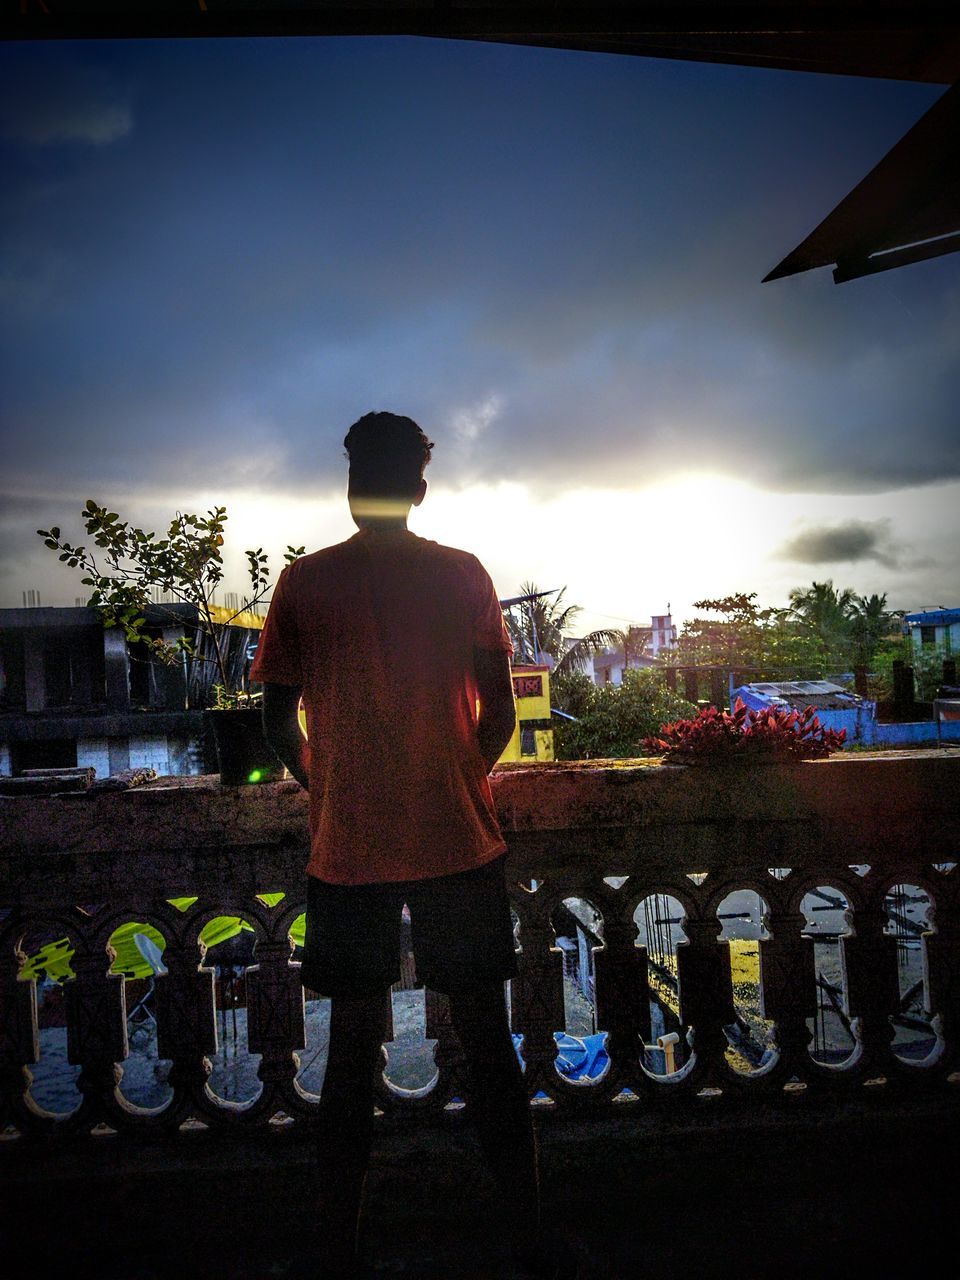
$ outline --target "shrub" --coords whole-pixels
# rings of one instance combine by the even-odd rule
[[[558,759],[577,760],[607,758],[635,758],[644,754],[642,741],[667,719],[692,713],[695,709],[693,705],[666,687],[662,671],[629,669],[624,674],[622,684],[598,687],[585,675],[579,674],[563,677],[553,682],[551,693],[554,707],[575,717],[575,721],[555,719],[555,751]]]
[[[774,758],[786,761],[821,758],[842,746],[846,737],[846,730],[832,730],[821,724],[814,708],[809,706],[802,711],[770,708],[754,712],[738,698],[731,713],[710,706],[693,718],[662,725],[658,734],[645,739],[643,745],[650,753],[663,754],[667,761],[678,763],[708,762],[729,759]]]

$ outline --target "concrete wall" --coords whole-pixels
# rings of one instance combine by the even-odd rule
[[[932,719],[928,721],[900,723],[875,723],[873,728],[874,734],[873,741],[878,744],[908,746],[937,740],[937,725]],[[960,721],[944,721],[940,727],[940,740],[960,743]]]
[[[77,739],[77,767],[91,767],[95,769],[97,778],[101,779],[111,776],[110,740],[106,738]]]
[[[937,726],[934,720],[903,723],[884,723],[876,721],[876,703],[865,701],[857,707],[846,709],[817,709],[817,716],[821,724],[833,730],[846,730],[846,745],[899,745],[908,746],[937,740]],[[740,697],[749,708],[760,711],[771,704],[743,686],[735,691],[735,696]],[[960,722],[943,722],[940,734],[941,741],[960,742]]]
[[[947,625],[935,625],[935,644],[937,649],[943,653],[955,655],[960,652],[960,623],[954,623]],[[918,653],[922,651],[921,628],[918,624],[910,624],[912,641],[915,649]]]
[[[131,735],[129,741],[129,767],[133,769],[148,768],[154,769],[158,775],[167,776],[171,773],[168,743],[166,736]]]

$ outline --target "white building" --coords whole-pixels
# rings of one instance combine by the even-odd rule
[[[939,608],[931,610],[923,610],[904,615],[904,625],[909,629],[914,648],[918,651],[925,648],[935,649],[946,655],[957,654],[960,650],[960,608],[949,609]]]
[[[656,615],[652,617],[650,626],[629,626],[627,633],[627,644],[609,647],[592,655],[584,670],[597,685],[613,684],[618,686],[622,683],[624,671],[630,668],[640,669],[658,665],[657,656],[675,646],[678,632],[669,612],[664,615]]]

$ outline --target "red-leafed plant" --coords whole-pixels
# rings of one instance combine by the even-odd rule
[[[833,730],[821,724],[814,708],[809,706],[802,711],[769,708],[758,711],[751,710],[738,698],[731,713],[712,706],[701,711],[695,718],[675,721],[661,726],[658,734],[644,739],[643,746],[653,754],[663,754],[667,761],[677,763],[703,763],[733,759],[770,759],[793,761],[825,757],[842,746],[846,737],[846,730]]]

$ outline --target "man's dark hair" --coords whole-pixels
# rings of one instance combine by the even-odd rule
[[[350,484],[352,492],[369,496],[408,497],[416,492],[434,445],[411,418],[387,412],[372,412],[363,416],[351,426],[344,440],[344,445],[350,464]]]

